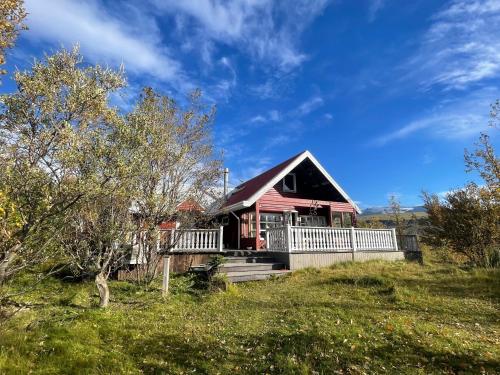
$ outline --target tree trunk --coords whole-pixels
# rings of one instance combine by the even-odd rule
[[[4,259],[0,262],[0,285],[4,284],[7,278],[9,265],[13,262],[17,254],[17,252],[21,246],[20,244],[14,246],[9,250],[7,252]]]
[[[99,303],[99,307],[104,308],[108,306],[109,302],[109,286],[108,288],[107,277],[102,273],[100,273],[96,275],[95,280],[99,293],[100,300]]]

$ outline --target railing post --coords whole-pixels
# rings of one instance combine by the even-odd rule
[[[266,245],[266,249],[269,249],[269,233],[266,229],[265,235]]]
[[[393,245],[394,251],[398,251],[397,237],[396,233],[396,229],[394,228],[391,229],[392,235]]]
[[[353,262],[355,258],[354,252],[355,253],[357,249],[356,237],[355,228],[353,227],[351,227],[350,230],[351,243],[352,251],[352,258]]]
[[[223,251],[223,226],[220,226],[219,228],[218,245],[218,251],[221,252]]]
[[[290,224],[287,224],[286,227],[286,242],[287,250],[288,252],[292,252],[292,237],[291,228]]]
[[[170,250],[173,250],[175,246],[176,246],[178,245],[174,243],[174,239],[175,231],[176,230],[172,229],[170,231]]]

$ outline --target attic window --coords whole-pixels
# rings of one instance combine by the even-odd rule
[[[295,173],[288,173],[283,179],[283,192],[287,192],[296,193],[296,177]]]

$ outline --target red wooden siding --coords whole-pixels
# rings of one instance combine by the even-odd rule
[[[275,185],[259,199],[260,211],[282,212],[289,210],[293,210],[297,207],[310,207],[313,200],[309,199],[298,198],[296,193],[282,193],[277,190]],[[331,207],[331,211],[354,212],[354,209],[350,203],[323,201],[316,201],[316,203],[321,206]]]

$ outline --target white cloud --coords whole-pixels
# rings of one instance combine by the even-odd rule
[[[30,31],[24,35],[30,39],[43,41],[58,46],[62,44],[69,48],[74,44],[79,43],[84,56],[96,62],[117,66],[123,63],[127,71],[140,75],[149,75],[163,81],[171,83],[178,88],[190,89],[193,87],[183,72],[181,64],[171,57],[166,47],[162,45],[160,34],[153,19],[130,7],[120,7],[121,13],[135,18],[133,23],[130,19],[119,19],[94,1],[81,2],[76,0],[51,0],[49,5],[46,1],[34,0],[26,0],[26,6],[28,13],[27,21]]]
[[[285,70],[291,69],[301,64],[307,56],[298,50],[298,38],[305,27],[316,17],[321,13],[327,4],[327,0],[319,0],[309,1],[305,0],[290,2],[276,2],[269,0],[235,0],[230,2],[219,0],[151,0],[159,10],[165,13],[178,15],[180,13],[189,17],[199,29],[195,39],[208,39],[224,43],[243,50],[259,61],[264,61]],[[189,39],[193,38],[194,26],[185,37]],[[280,22],[275,21],[278,13],[280,17]]]
[[[491,88],[486,88],[470,95],[454,100],[449,100],[441,103],[431,111],[423,116],[414,120],[402,127],[378,137],[371,143],[375,145],[381,146],[393,141],[406,138],[416,133],[423,132],[433,137],[441,139],[452,140],[461,139],[477,135],[488,127],[490,104],[497,98],[499,94],[498,90]]]
[[[266,118],[265,117],[261,115],[258,115],[253,117],[250,120],[251,123],[259,123],[266,122]]]
[[[500,0],[454,0],[445,7],[431,19],[432,23],[425,35],[416,53],[407,66],[411,77],[416,77],[425,89],[435,85],[448,89],[462,89],[479,82],[500,76]]]
[[[304,116],[314,111],[320,107],[324,104],[324,100],[320,97],[319,96],[315,96],[302,103],[298,108],[298,113],[302,116]]]

